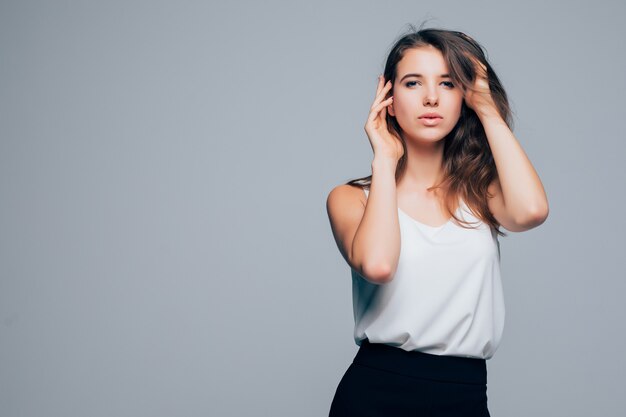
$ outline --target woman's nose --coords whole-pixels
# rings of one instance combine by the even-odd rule
[[[427,94],[424,99],[424,105],[436,105],[437,103],[437,96],[433,93],[431,94]]]
[[[437,103],[438,97],[436,87],[430,86],[425,89],[424,105],[436,105]]]

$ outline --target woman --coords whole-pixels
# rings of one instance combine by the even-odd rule
[[[334,238],[352,273],[355,341],[360,348],[338,385],[330,409],[330,416],[488,416],[486,360],[492,357],[501,341],[505,313],[500,271],[500,226],[517,233],[542,225],[548,214],[548,202],[542,183],[511,130],[511,112],[504,89],[477,42],[461,32],[438,29],[422,29],[403,36],[392,47],[364,128],[374,152],[372,175],[337,186],[328,195],[327,208]]]

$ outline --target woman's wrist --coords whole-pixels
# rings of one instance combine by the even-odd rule
[[[372,162],[372,170],[390,170],[395,173],[395,172],[397,165],[397,161],[390,158],[379,157],[375,157]]]

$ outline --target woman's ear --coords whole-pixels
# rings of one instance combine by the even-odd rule
[[[395,117],[394,103],[393,102],[388,106],[387,107],[387,111],[389,115]]]

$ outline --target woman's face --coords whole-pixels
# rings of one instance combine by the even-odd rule
[[[435,142],[445,137],[454,127],[459,119],[463,101],[463,92],[461,88],[452,84],[450,77],[441,76],[449,73],[447,64],[439,50],[431,46],[408,49],[398,64],[396,71],[396,78],[391,93],[394,98],[393,103],[389,108],[389,114],[395,117],[407,139],[420,141]],[[442,117],[433,119],[419,118],[426,113],[437,113]]]

